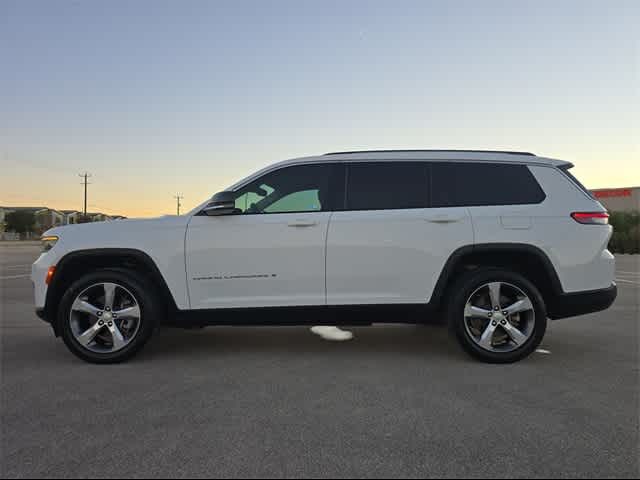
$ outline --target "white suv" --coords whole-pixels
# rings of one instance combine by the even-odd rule
[[[217,325],[369,325],[373,323],[422,323],[431,318],[446,320],[464,348],[478,359],[498,363],[518,361],[533,352],[544,336],[548,318],[555,319],[603,310],[615,300],[614,257],[606,248],[612,232],[605,208],[569,173],[570,163],[518,152],[442,151],[351,151],[286,161],[263,169],[232,186],[184,216],[67,226],[50,230],[44,236],[45,251],[34,264],[32,274],[37,312],[76,355],[93,363],[121,362],[139,351],[159,325],[186,327]]]

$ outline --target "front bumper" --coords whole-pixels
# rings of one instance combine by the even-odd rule
[[[605,289],[561,294],[555,298],[551,305],[548,306],[548,314],[551,319],[560,319],[592,313],[604,310],[610,307],[614,302],[617,296],[617,286],[614,282],[611,286]]]
[[[48,323],[51,323],[49,319],[47,317],[44,308],[36,308],[35,311],[36,315],[42,320]]]
[[[52,329],[55,336],[58,337],[60,336],[60,332],[57,328],[57,322],[54,322],[52,318],[48,315],[46,309],[44,308],[36,308],[35,311],[36,315],[42,320],[51,326]]]

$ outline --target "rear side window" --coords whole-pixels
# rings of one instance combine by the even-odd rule
[[[428,196],[427,167],[425,163],[411,162],[377,162],[373,163],[354,163],[348,165],[346,187],[346,210],[373,210],[427,208],[428,203]]]
[[[525,165],[452,162],[450,163],[433,163],[431,172],[432,200],[432,207],[479,206],[533,204],[541,203],[545,198],[545,194],[529,169]]]

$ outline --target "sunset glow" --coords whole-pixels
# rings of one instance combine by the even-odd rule
[[[62,209],[81,209],[83,192],[77,173],[91,171],[89,210],[132,217],[175,213],[175,193],[184,194],[184,212],[245,175],[274,161],[337,150],[439,148],[524,150],[576,163],[575,174],[590,188],[640,186],[640,84],[637,24],[640,6],[637,2],[564,3],[444,2],[189,2],[154,2],[2,2],[0,45],[4,67],[0,82],[0,163],[0,205],[46,206]]]

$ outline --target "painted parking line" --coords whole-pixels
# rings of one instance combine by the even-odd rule
[[[636,282],[628,280],[622,279],[617,278],[616,281],[617,282],[631,284],[635,285],[639,285],[640,287],[640,282]]]
[[[615,275],[620,278],[622,278],[628,280],[633,280],[637,281],[640,280],[640,277],[637,277],[633,275],[625,274],[621,274],[619,273]]]
[[[25,264],[21,265],[10,265],[0,266],[1,269],[20,269],[29,268],[33,265],[29,264]]]
[[[615,273],[620,274],[626,275],[639,276],[640,278],[640,272],[636,272],[622,271],[618,271]]]
[[[17,275],[0,277],[0,280],[7,280],[24,278],[28,278],[32,275],[28,274],[23,274],[25,275]]]

